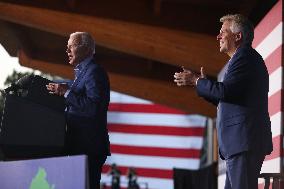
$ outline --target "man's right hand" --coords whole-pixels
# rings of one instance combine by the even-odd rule
[[[69,88],[69,86],[65,83],[48,83],[50,84],[46,85],[46,87],[50,94],[55,94],[61,96],[63,96]]]
[[[181,72],[176,72],[174,75],[174,82],[179,86],[187,86],[185,85],[196,86],[197,84],[197,82],[199,78],[204,78],[206,77],[204,71],[203,67],[201,67],[200,74],[198,74],[188,69],[185,69],[183,66],[183,71]]]

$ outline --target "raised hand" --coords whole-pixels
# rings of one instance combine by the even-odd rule
[[[183,71],[181,72],[176,72],[174,75],[174,82],[179,86],[185,86],[187,85],[192,86],[196,86],[196,83],[199,78],[201,78],[205,77],[204,71],[202,66],[201,69],[201,74],[198,74],[190,70],[183,67],[182,66]]]

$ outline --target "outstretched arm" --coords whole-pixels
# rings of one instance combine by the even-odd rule
[[[185,86],[187,85],[195,87],[197,86],[199,79],[206,79],[206,77],[205,72],[203,67],[201,67],[200,72],[200,74],[198,74],[188,69],[183,68],[183,70],[182,72],[178,72],[174,74],[174,83],[175,81],[178,86]],[[218,101],[219,102],[217,99],[208,97],[204,97],[207,101],[214,104],[214,105],[218,105]]]

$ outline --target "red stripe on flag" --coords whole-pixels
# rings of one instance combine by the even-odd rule
[[[277,135],[279,136],[273,137],[273,150],[269,156],[268,154],[265,158],[265,161],[270,160],[277,158],[279,158],[281,155],[281,148],[280,150],[281,144],[281,135]]]
[[[199,159],[200,157],[200,149],[184,149],[170,148],[150,147],[130,146],[123,145],[119,145],[111,144],[111,151],[112,153],[127,154],[132,155],[151,156],[160,156],[165,157],[184,158],[194,158]]]
[[[279,112],[282,111],[281,102],[281,98],[283,94],[283,90],[282,89],[278,91],[269,97],[268,102],[269,102],[268,105],[268,109],[270,117]]]
[[[158,169],[146,168],[135,168],[136,171],[138,176],[147,177],[161,178],[166,179],[172,179],[173,177],[173,170]],[[118,169],[120,170],[122,175],[126,175],[129,167],[126,167],[117,165]],[[102,170],[102,174],[103,173],[107,174],[110,169],[111,166],[109,165],[104,165]]]
[[[282,45],[281,45],[266,58],[265,63],[267,67],[269,74],[273,73],[277,68],[281,67],[282,61],[281,62],[282,58]]]
[[[159,113],[180,114],[187,114],[183,111],[179,110],[161,105],[157,104],[134,104],[116,103],[110,103],[109,107],[109,111],[127,112],[131,112],[150,113]]]
[[[139,125],[121,124],[108,124],[108,130],[111,132],[131,133],[136,134],[141,134],[160,135],[165,135],[184,136],[190,136],[203,137],[204,132],[204,128],[198,127],[183,128],[179,127],[175,127],[155,126],[143,126]]]
[[[282,21],[282,1],[278,1],[274,6],[264,18],[257,26],[255,29],[255,35],[253,43],[253,47],[256,48],[269,33],[271,33],[274,28]]]

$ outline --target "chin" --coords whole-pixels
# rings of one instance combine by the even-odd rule
[[[74,62],[69,62],[70,65],[74,66]]]
[[[224,48],[220,48],[220,52],[222,53],[226,53],[226,49]]]

